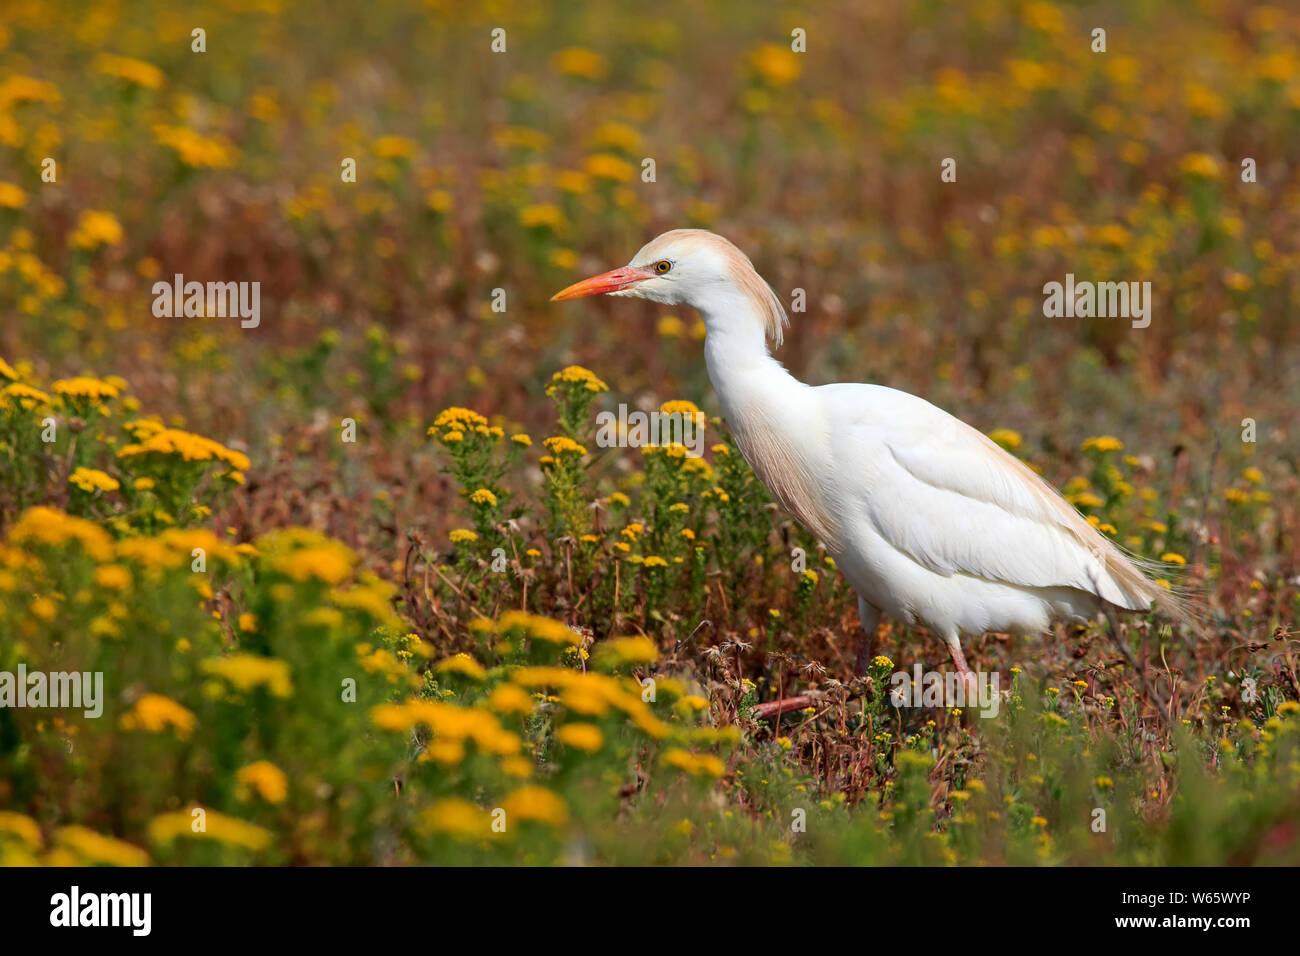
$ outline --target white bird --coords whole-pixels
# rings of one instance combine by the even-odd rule
[[[553,301],[600,294],[634,297],[697,309],[706,327],[705,356],[709,377],[743,456],[774,497],[822,542],[856,593],[862,630],[855,670],[861,675],[869,662],[882,611],[908,624],[921,623],[943,638],[960,675],[970,675],[959,641],[962,633],[1048,631],[1052,620],[1083,621],[1120,610],[1147,611],[1154,603],[1178,620],[1191,622],[1182,601],[1154,581],[1030,468],[978,431],[920,397],[871,383],[810,386],[797,380],[769,353],[768,341],[779,347],[788,319],[780,300],[736,245],[706,230],[684,229],[666,232],[645,245],[626,266],[579,282],[554,295]]]

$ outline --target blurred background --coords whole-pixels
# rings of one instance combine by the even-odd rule
[[[0,228],[0,353],[46,374],[120,374],[148,407],[248,450],[261,465],[244,506],[277,521],[316,523],[359,544],[346,515],[312,514],[299,493],[326,485],[352,497],[390,488],[406,525],[437,523],[427,509],[447,489],[412,439],[444,405],[468,405],[513,428],[540,428],[550,417],[542,391],[553,370],[581,362],[609,382],[615,399],[648,408],[680,396],[716,413],[699,350],[704,330],[695,315],[619,300],[550,305],[548,295],[579,277],[624,263],[648,238],[675,226],[709,227],[739,243],[785,300],[806,291],[780,358],[806,381],[867,380],[915,391],[985,430],[1013,429],[1030,457],[1068,458],[1087,434],[1114,433],[1135,453],[1175,468],[1175,495],[1204,479],[1216,443],[1230,445],[1217,462],[1253,452],[1238,436],[1249,416],[1294,488],[1300,190],[1300,16],[1294,9],[1230,0],[1077,4],[1049,2],[749,4],[307,3],[39,3],[10,8],[0,28]],[[1151,327],[1134,330],[1125,319],[1044,318],[1042,286],[1072,273],[1080,279],[1152,282]],[[151,283],[178,273],[193,281],[260,281],[263,322],[153,318]],[[357,418],[373,437],[358,456],[312,438],[343,415]],[[44,158],[57,161],[57,184],[40,180]],[[943,159],[956,159],[956,183],[940,182]],[[1242,159],[1254,159],[1256,183],[1242,183]],[[343,159],[356,160],[356,183],[341,179]],[[505,311],[492,311],[493,289],[505,290]],[[807,52],[792,51],[792,31],[802,31]]]

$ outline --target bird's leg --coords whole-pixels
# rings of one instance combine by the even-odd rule
[[[959,674],[965,676],[972,673],[969,668],[959,643],[956,639],[950,639],[947,641],[953,663]]]
[[[857,639],[854,672],[854,677],[865,677],[870,662],[874,655],[874,635],[869,635],[864,632]]]
[[[854,671],[854,676],[860,678],[866,675],[869,664],[873,657],[877,630],[881,614],[880,610],[871,605],[859,595],[858,604],[861,627],[861,632],[857,644]]]
[[[976,676],[968,666],[961,648],[958,635],[954,633],[945,637],[945,641],[949,649],[953,664],[958,673],[959,677],[965,686],[966,693],[965,700],[970,701],[974,700],[978,689]]]
[[[859,614],[862,632],[857,640],[854,674],[856,678],[865,676],[874,652],[876,634],[881,612],[858,596]],[[777,718],[787,713],[813,706],[815,702],[811,694],[798,696],[760,704],[755,708],[757,720]]]
[[[774,718],[778,718],[784,714],[802,710],[815,706],[814,698],[810,695],[800,695],[773,701],[765,702],[757,705],[754,709],[755,719],[759,721]]]

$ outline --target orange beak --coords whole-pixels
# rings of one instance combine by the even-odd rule
[[[551,301],[558,301],[621,291],[647,279],[653,278],[657,275],[651,268],[626,266],[581,281],[568,287],[552,296]]]

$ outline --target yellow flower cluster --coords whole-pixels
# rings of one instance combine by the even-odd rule
[[[396,135],[388,135],[376,139],[371,146],[377,156],[387,159],[408,159],[415,155],[417,148],[416,142],[407,137]]]
[[[195,168],[225,168],[233,165],[238,151],[224,138],[205,136],[189,128],[162,124],[154,126],[155,137],[159,143],[174,150],[183,164]]]
[[[329,593],[329,600],[337,608],[361,611],[381,626],[399,629],[402,623],[393,608],[393,598],[396,590],[393,584],[380,578],[369,572],[364,572],[357,586],[346,589],[334,588]],[[335,546],[351,554],[341,543],[333,542]]]
[[[120,483],[105,472],[95,469],[80,467],[73,471],[68,480],[70,484],[88,493],[93,493],[97,491],[110,492],[120,489]]]
[[[55,381],[51,387],[54,392],[61,395],[102,400],[116,398],[120,393],[118,382],[83,376]]]
[[[113,555],[113,544],[107,533],[95,523],[68,515],[58,510],[42,506],[27,509],[10,528],[7,537],[11,544],[21,545],[40,544],[54,546],[60,546],[76,541],[95,561],[109,561]]]
[[[683,771],[694,776],[721,777],[725,771],[725,766],[721,759],[714,755],[708,754],[694,754],[680,748],[669,748],[660,756],[660,761],[666,765]]]
[[[650,664],[658,659],[659,651],[654,641],[646,636],[629,636],[610,639],[600,643],[597,649],[598,661],[615,665],[626,664]]]
[[[552,436],[544,439],[543,443],[554,455],[571,454],[582,456],[587,454],[587,449],[582,445],[565,436]]]
[[[8,182],[0,182],[0,208],[15,209],[22,209],[26,204],[26,194],[18,185]]]
[[[437,674],[454,674],[481,681],[487,678],[487,670],[469,654],[459,653],[439,662],[434,669]]]
[[[601,79],[608,73],[609,65],[605,57],[599,53],[584,47],[568,47],[556,51],[551,58],[551,67],[556,73],[594,80]]]
[[[73,825],[60,828],[55,835],[55,841],[62,849],[71,853],[73,858],[85,863],[115,866],[145,866],[149,864],[148,854],[140,848],[120,840],[99,834],[85,827]],[[57,865],[72,862],[57,856],[49,862]]]
[[[1080,447],[1083,451],[1092,450],[1102,452],[1122,450],[1124,446],[1120,440],[1111,436],[1106,435],[1102,436],[1091,437],[1085,440]]]
[[[30,411],[39,406],[52,404],[52,400],[50,396],[41,390],[15,382],[0,390],[0,399],[4,399],[5,403],[14,402],[26,410]]]
[[[76,226],[69,239],[70,245],[76,249],[93,250],[101,246],[119,245],[123,238],[123,230],[119,222],[111,213],[105,211],[87,210],[81,213]]]
[[[191,711],[166,696],[154,693],[147,693],[138,697],[131,711],[119,718],[119,725],[126,730],[138,730],[150,733],[161,733],[171,728],[179,739],[189,739],[196,724],[196,717]]]
[[[692,402],[688,400],[681,399],[677,400],[670,400],[663,403],[660,408],[661,413],[669,415],[677,414],[690,419],[693,422],[702,420],[704,416],[701,410]]]
[[[581,643],[582,635],[566,625],[553,619],[520,611],[510,611],[501,615],[495,623],[487,618],[476,619],[470,626],[479,633],[491,633],[501,636],[521,636],[540,640],[557,645],[575,645]]]
[[[150,568],[173,569],[189,563],[194,549],[200,549],[209,557],[232,565],[239,561],[240,551],[223,541],[208,529],[169,529],[155,537],[127,538],[117,543],[116,549],[119,557],[131,560]]]
[[[408,732],[418,726],[428,727],[435,737],[443,742],[461,744],[472,742],[485,753],[501,756],[517,755],[522,749],[522,740],[517,734],[503,729],[495,716],[484,709],[422,699],[414,699],[400,704],[388,703],[378,705],[371,709],[370,716],[375,726],[383,730],[395,732]]]
[[[537,822],[555,826],[560,826],[568,822],[570,817],[567,805],[561,797],[550,790],[536,785],[530,785],[515,790],[504,798],[501,805],[508,823],[514,821]]]
[[[554,394],[555,384],[561,383],[577,385],[593,393],[602,393],[608,391],[606,383],[589,370],[581,366],[571,365],[553,374],[552,379],[552,385],[547,386],[547,395]]]
[[[201,461],[218,460],[226,463],[236,470],[245,471],[251,463],[247,456],[240,452],[230,449],[216,441],[179,429],[163,428],[141,441],[123,446],[118,453],[119,459],[148,454],[177,455],[187,461]]]
[[[488,489],[484,488],[480,488],[471,493],[469,497],[471,502],[478,505],[484,505],[490,507],[495,507],[498,503],[496,495]]]
[[[599,751],[604,746],[604,735],[600,728],[593,724],[577,722],[563,725],[556,732],[556,739],[564,745],[591,753]]]
[[[268,803],[277,804],[284,802],[288,794],[288,779],[282,770],[269,761],[261,760],[242,767],[236,774],[236,782],[241,791],[241,797],[246,798],[251,792],[255,792]]]
[[[199,808],[193,808],[157,816],[150,821],[148,831],[151,842],[158,844],[168,844],[180,837],[212,840],[255,852],[265,849],[270,844],[272,837],[271,832],[257,825],[225,815],[211,809],[204,809],[201,816],[193,812]]]
[[[433,428],[448,428],[462,431],[488,425],[488,420],[480,414],[470,409],[454,406],[445,409],[439,413],[434,422]]]
[[[273,696],[284,698],[292,696],[293,690],[288,662],[282,660],[249,654],[236,654],[226,657],[206,659],[200,662],[200,669],[205,673],[225,680],[239,690],[246,692],[264,685]]]
[[[639,686],[633,682],[595,673],[585,673],[560,667],[525,667],[514,670],[510,675],[513,682],[525,688],[534,689],[552,687],[560,690],[560,701],[572,712],[588,716],[602,716],[612,707],[623,712],[637,728],[655,738],[662,738],[669,733],[668,725],[654,716],[649,707],[638,694]]]
[[[630,182],[636,177],[636,168],[632,164],[617,156],[609,153],[598,153],[588,157],[584,165],[585,172],[594,179],[602,179],[614,182]]]
[[[494,439],[504,438],[504,430],[498,426],[490,426],[487,419],[480,414],[469,409],[460,407],[450,407],[442,411],[435,419],[433,426],[428,429],[427,434],[433,437],[440,437],[445,444],[452,444],[463,441],[467,434],[475,434]]]
[[[164,74],[156,67],[142,60],[105,53],[100,53],[92,63],[92,68],[100,73],[117,78],[148,89],[157,89],[163,84]]]
[[[784,86],[798,78],[802,69],[798,54],[788,46],[768,42],[757,48],[751,56],[751,62],[759,76],[767,83],[774,87]]]
[[[462,841],[471,841],[487,836],[490,832],[490,818],[487,811],[468,800],[457,797],[447,797],[435,801],[422,814],[420,828],[421,832],[449,836]]]

